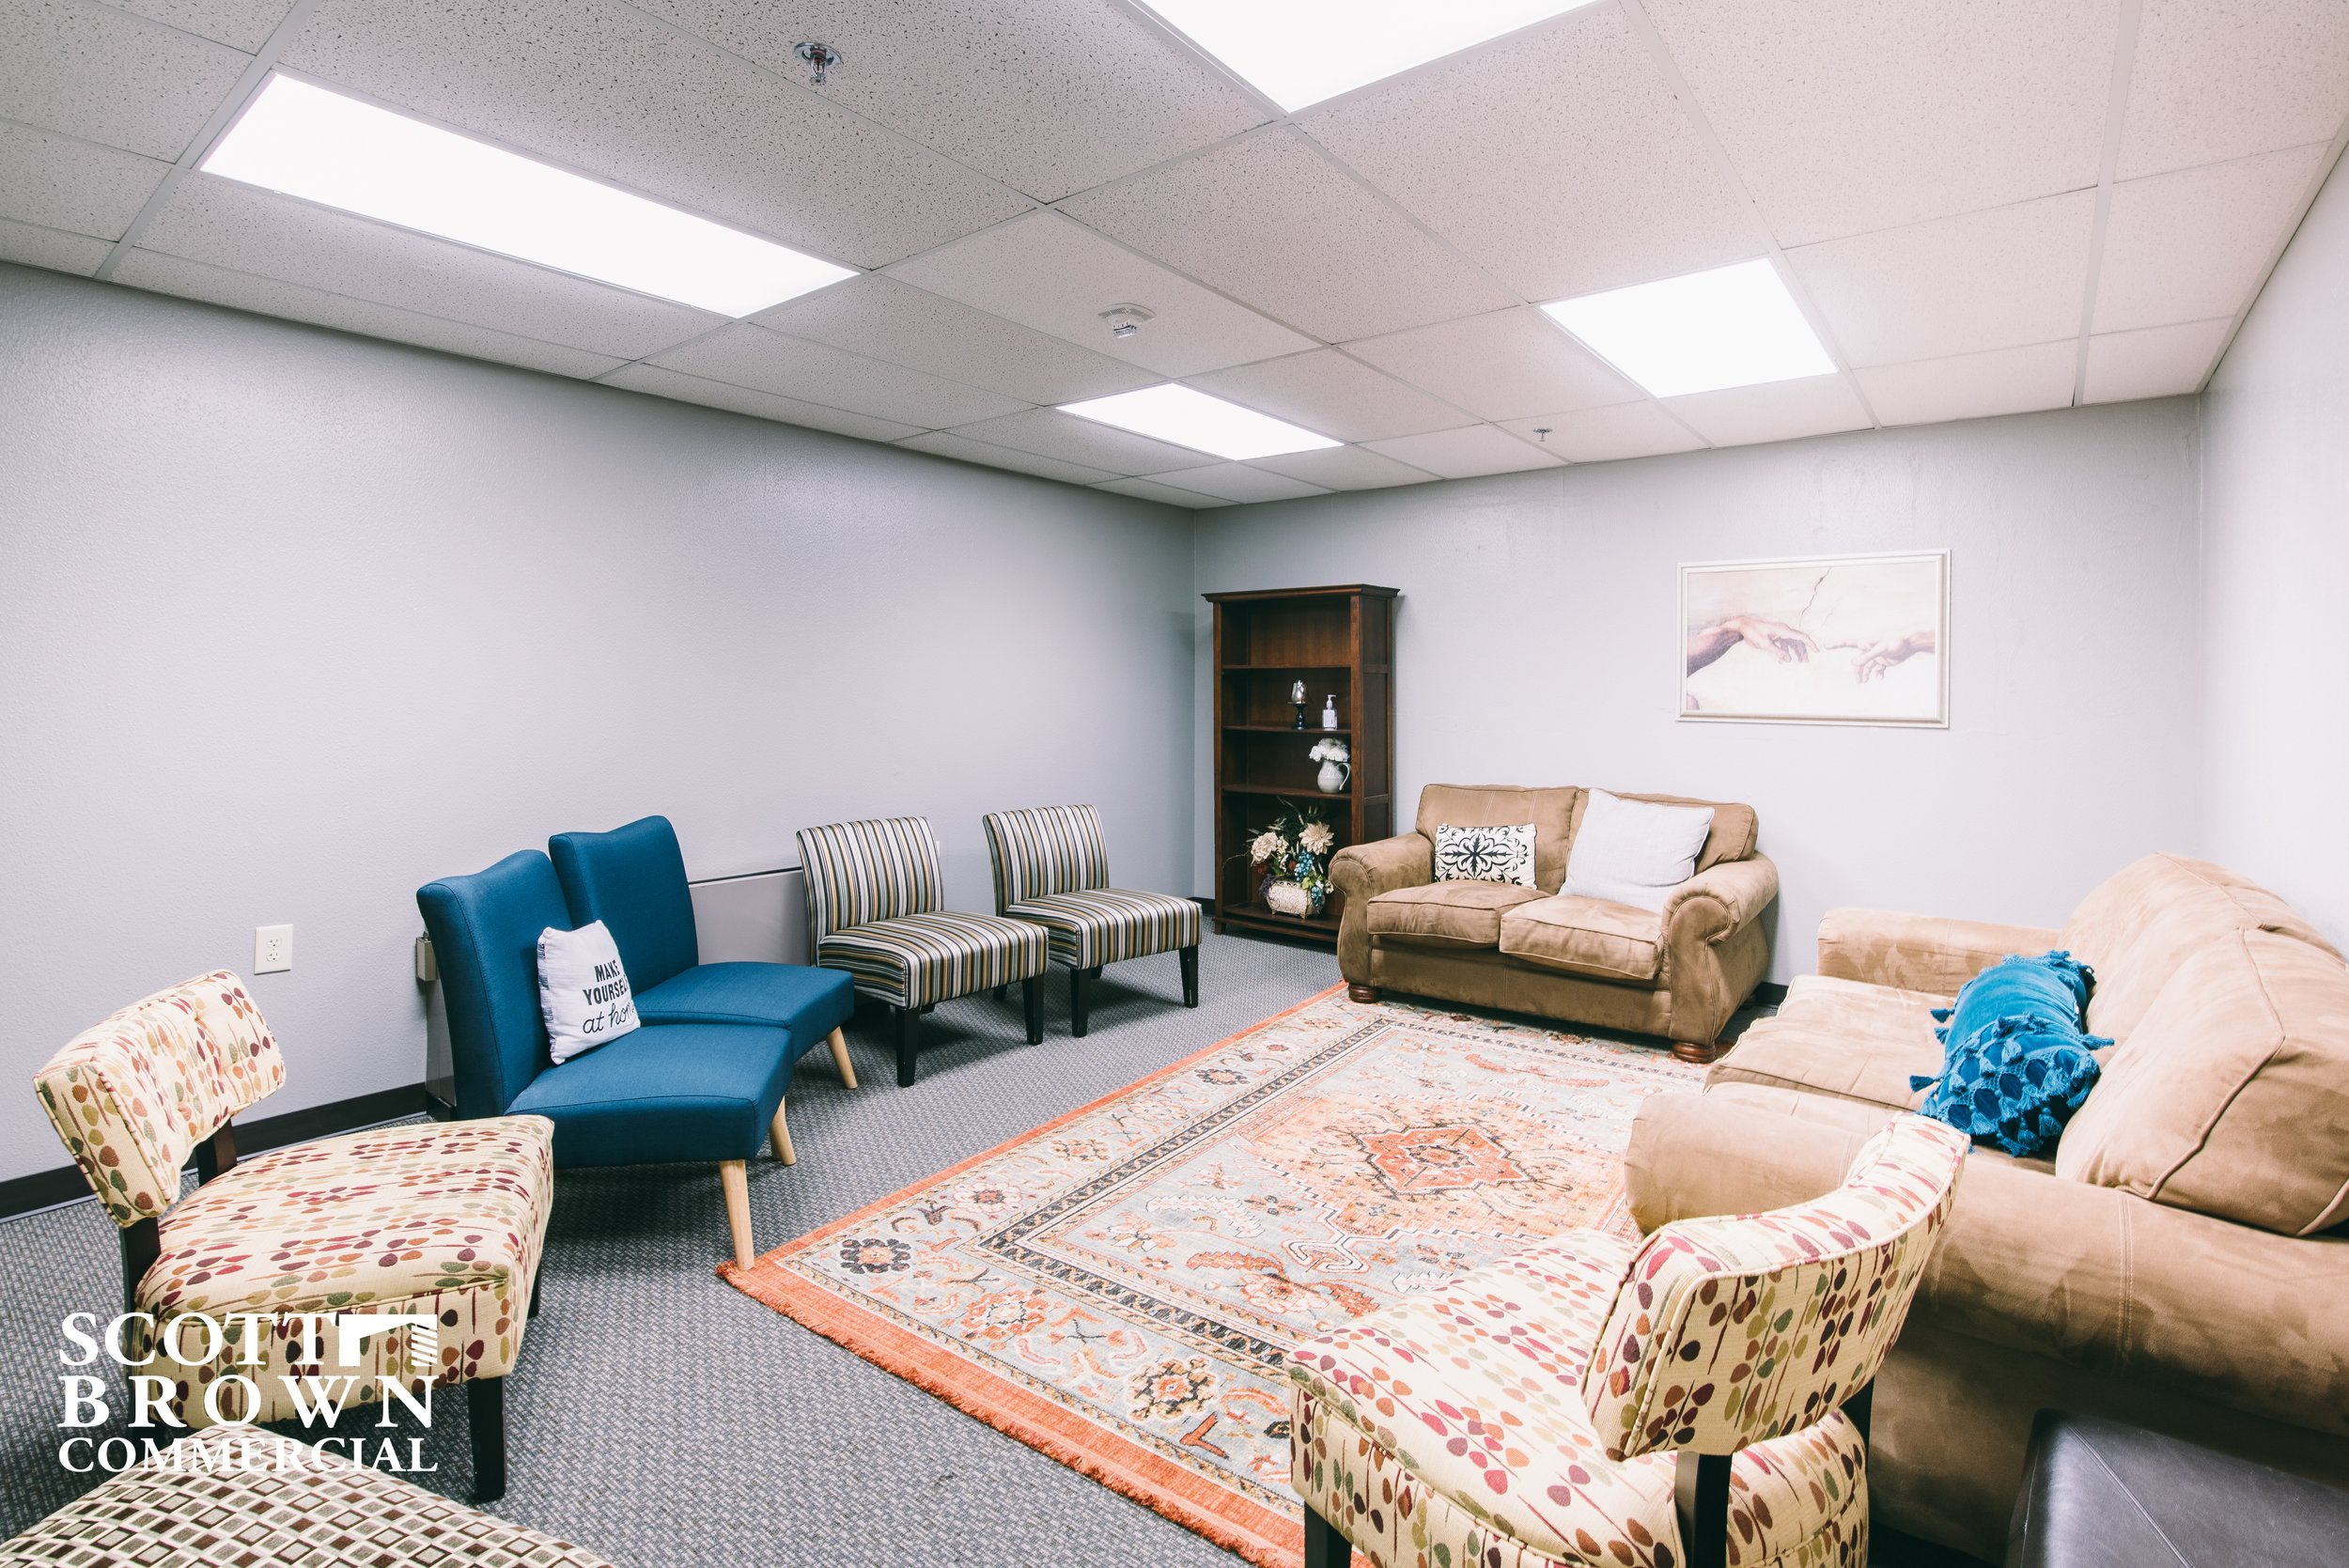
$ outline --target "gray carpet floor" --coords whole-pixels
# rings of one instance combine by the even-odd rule
[[[541,1271],[542,1307],[507,1389],[510,1487],[495,1512],[574,1541],[627,1568],[858,1568],[879,1564],[1233,1568],[1240,1560],[746,1297],[710,1272],[730,1250],[714,1166],[563,1172]],[[863,1014],[848,1033],[863,1089],[845,1092],[820,1051],[805,1061],[788,1101],[798,1165],[754,1162],[750,1192],[761,1250],[831,1221],[1262,1020],[1338,982],[1328,950],[1208,935],[1202,946],[1202,1007],[1184,1010],[1173,955],[1113,967],[1097,986],[1089,1037],[1068,1037],[1066,983],[1050,986],[1045,1043],[1025,1046],[1015,993],[1002,1005],[985,998],[942,1005],[928,1019],[919,1084],[898,1090],[883,1017]],[[92,1202],[0,1222],[0,1540],[96,1483],[59,1469],[59,1321],[70,1312],[113,1312],[120,1290],[117,1234]],[[438,1473],[413,1479],[460,1498],[472,1489],[464,1400],[441,1399],[429,1432],[402,1421]],[[342,1435],[376,1437],[373,1407],[344,1419]],[[1878,1550],[1877,1560],[1940,1561]]]

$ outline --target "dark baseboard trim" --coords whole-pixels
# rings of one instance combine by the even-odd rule
[[[1753,994],[1753,1000],[1766,1005],[1775,1007],[1783,1003],[1788,993],[1788,987],[1781,984],[1766,982],[1757,986]]]
[[[235,1139],[240,1154],[254,1154],[403,1118],[428,1110],[428,1095],[423,1083],[352,1097],[299,1110],[236,1123]],[[77,1167],[69,1165],[0,1181],[0,1220],[92,1196]]]

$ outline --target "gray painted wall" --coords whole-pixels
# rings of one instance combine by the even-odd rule
[[[2212,856],[2271,886],[2340,943],[2349,946],[2349,847],[2337,829],[2343,779],[2349,777],[2349,706],[2339,649],[2349,568],[2349,177],[2336,167],[2204,394],[2205,644],[2208,650],[2205,839]]]
[[[695,877],[788,864],[796,827],[854,815],[926,813],[941,833],[951,902],[978,908],[991,897],[979,815],[995,807],[1088,798],[1104,810],[1121,880],[1177,891],[1190,881],[1191,639],[1190,522],[1172,509],[799,429],[17,268],[0,269],[0,948],[26,982],[9,1018],[0,1116],[0,1178],[63,1162],[25,1079],[54,1047],[131,999],[218,965],[249,972],[255,924],[293,923],[297,968],[253,985],[289,1063],[278,1112],[420,1079],[425,1010],[410,967],[416,885],[573,829],[663,811],[677,821]]]
[[[1196,559],[1202,591],[1361,581],[1398,586],[1397,821],[1407,826],[1427,782],[1568,783],[1751,801],[1783,881],[1772,976],[1781,981],[1813,968],[1815,924],[1826,908],[1853,902],[1961,916],[2058,923],[2087,890],[2129,859],[2156,847],[2196,847],[2201,784],[2195,404],[2172,400],[1849,435],[1203,513]],[[1678,562],[1940,547],[1952,551],[1952,727],[1944,731],[1684,722],[1674,720]],[[1237,846],[1208,845],[1209,681],[1199,677],[1196,890],[1209,888],[1212,856]]]

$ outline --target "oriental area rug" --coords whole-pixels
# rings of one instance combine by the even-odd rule
[[[1395,1003],[1354,1004],[1336,988],[1081,1110],[762,1256],[751,1270],[720,1269],[737,1287],[882,1367],[1268,1568],[1292,1568],[1301,1558],[1301,1512],[1288,1483],[1287,1351],[1294,1344],[1563,1231],[1592,1226],[1629,1235],[1621,1164],[1635,1111],[1651,1094],[1696,1086],[1703,1072],[1660,1050]]]

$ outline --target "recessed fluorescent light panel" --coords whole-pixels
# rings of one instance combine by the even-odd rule
[[[1151,9],[1246,81],[1291,112],[1581,6],[1592,0],[1146,0]]]
[[[1168,383],[1123,394],[1060,406],[1063,411],[1233,460],[1335,447],[1343,442],[1178,384]]]
[[[754,236],[446,130],[282,75],[272,75],[239,119],[198,166],[204,171],[517,258],[731,317],[742,317],[852,275],[852,272]]]
[[[1769,261],[1758,260],[1547,304],[1541,307],[1567,331],[1654,396],[1660,397],[1765,383],[1835,372],[1835,365]]]

